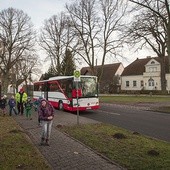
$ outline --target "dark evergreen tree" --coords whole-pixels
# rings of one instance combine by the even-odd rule
[[[62,71],[63,75],[67,76],[72,75],[73,75],[74,70],[76,69],[75,64],[71,51],[68,49],[66,49],[65,55],[63,59],[62,66]]]
[[[51,65],[46,73],[44,74],[43,79],[46,80],[50,78],[51,77],[57,76],[57,74],[53,66]]]

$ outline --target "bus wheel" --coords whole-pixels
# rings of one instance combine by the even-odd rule
[[[61,110],[65,109],[63,107],[63,102],[61,101],[59,101],[58,109]]]

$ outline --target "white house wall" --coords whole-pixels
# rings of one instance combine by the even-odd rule
[[[167,86],[167,90],[169,94],[170,92],[170,74],[166,74]]]
[[[124,71],[124,67],[123,64],[120,64],[120,65],[115,74],[116,75],[121,76],[122,72]],[[119,79],[119,85],[121,85],[121,79]]]
[[[121,75],[124,70],[124,68],[122,64],[121,63],[115,74],[116,75]]]
[[[151,59],[145,66],[145,72],[143,74],[144,86],[144,90],[161,90],[161,67],[160,63],[155,60],[156,59]],[[151,86],[149,86],[149,79],[150,79],[154,80],[154,84]]]
[[[144,88],[142,89],[147,90],[161,90],[161,81],[160,76],[158,77],[151,77],[154,81],[154,85],[153,86],[149,86],[149,82],[147,81],[151,78],[149,77],[143,77],[144,83]]]
[[[122,76],[121,79],[121,90],[141,90],[142,89],[141,82],[143,80],[143,76],[141,75],[137,75],[133,76]],[[129,81],[129,87],[126,86],[126,81]],[[136,86],[134,87],[133,85],[133,81],[136,81]]]

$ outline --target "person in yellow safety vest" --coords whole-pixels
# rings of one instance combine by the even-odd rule
[[[25,93],[23,88],[22,87],[19,91],[19,92],[16,93],[15,97],[17,105],[18,112],[18,116],[19,114],[23,115],[24,111],[24,103],[26,103],[27,99],[27,94]]]

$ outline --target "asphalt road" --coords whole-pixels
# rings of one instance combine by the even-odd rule
[[[117,105],[105,104],[101,104],[101,108],[99,110],[93,111],[88,111],[80,113],[81,116],[96,120],[101,122],[106,123],[112,124],[132,131],[138,132],[141,134],[145,135],[162,140],[170,142],[170,114],[143,110],[136,108],[132,108],[125,106]]]

